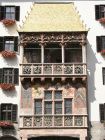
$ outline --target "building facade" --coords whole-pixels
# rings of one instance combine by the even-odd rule
[[[16,140],[55,139],[63,140],[61,139],[84,140],[88,139],[97,140],[105,139],[104,128],[104,104],[105,100],[104,89],[105,78],[104,77],[105,73],[104,62],[104,45],[105,47],[104,38],[104,34],[105,1],[96,1],[92,2],[84,1],[60,2],[40,2],[40,3],[32,1],[20,2],[11,0],[10,2],[1,1],[0,6],[0,25],[1,29],[0,40],[0,49],[1,53],[0,60],[1,63],[0,68],[0,80],[1,84],[0,95],[0,140]]]

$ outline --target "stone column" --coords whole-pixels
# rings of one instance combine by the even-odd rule
[[[64,50],[64,45],[65,44],[61,43],[62,55],[62,62],[63,64],[65,59]]]
[[[41,62],[43,65],[44,61],[44,44],[41,44]]]
[[[20,62],[18,63],[23,63],[24,53],[24,46],[21,45],[20,48],[20,61],[19,59]]]
[[[43,74],[43,70],[44,58],[44,44],[43,43],[39,44],[41,45],[41,65],[42,63],[41,67],[42,66],[41,70],[41,74]]]
[[[85,63],[86,63],[86,46],[82,44],[82,62]]]

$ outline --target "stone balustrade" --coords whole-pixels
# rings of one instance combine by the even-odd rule
[[[81,127],[85,128],[83,127],[87,127],[87,115],[75,115],[71,114],[73,115],[32,115],[34,116],[28,115],[24,115],[20,116],[20,128],[44,128],[49,127],[47,128],[63,127],[70,128],[75,127],[79,128],[78,127],[80,128]]]
[[[65,76],[72,75],[70,76],[74,75],[81,76],[79,75],[83,76],[87,74],[86,69],[86,64],[82,63],[66,63],[62,64],[58,63],[53,64],[47,63],[42,64],[40,63],[36,64],[38,63],[30,63],[26,64],[20,64],[21,72],[20,70],[20,75],[23,76],[23,75],[26,76]]]

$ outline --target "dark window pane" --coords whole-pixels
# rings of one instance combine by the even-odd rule
[[[102,38],[102,49],[105,49],[105,37],[103,35]]]
[[[45,102],[45,114],[52,114],[52,102]]]
[[[105,107],[104,109],[104,104],[100,104],[99,108],[100,110],[100,122],[104,122],[105,117],[104,114]]]
[[[72,44],[68,45],[68,46],[64,48],[65,56],[65,61],[66,63],[75,62],[82,62],[82,47],[78,44]]]
[[[12,110],[12,108],[11,104],[8,104],[7,106],[7,110]]]
[[[62,91],[55,91],[54,98],[57,99],[62,99]]]
[[[14,81],[14,69],[10,68],[12,69],[8,68],[10,69],[7,68],[4,68],[3,71],[4,75],[3,76],[3,82],[7,83],[11,83],[15,84]],[[15,78],[16,78],[16,77],[15,76]]]
[[[35,114],[42,114],[42,108],[35,108]]]
[[[105,118],[105,105],[104,104],[100,104],[99,106],[100,114],[100,122],[104,122]]]
[[[16,121],[17,113],[17,107],[16,106],[18,105],[6,104],[1,104],[1,119],[3,120],[7,120]]]
[[[65,99],[65,105],[64,103],[65,107],[64,106],[65,109],[65,114],[69,114],[72,113],[72,99]]]
[[[4,104],[1,105],[1,110],[6,110],[6,105]]]
[[[105,6],[101,5],[100,8],[100,17],[103,18],[105,17]]]
[[[12,120],[12,112],[8,112],[7,115],[7,120]]]
[[[7,120],[6,113],[7,112],[1,112],[1,120]]]
[[[45,99],[52,99],[52,91],[45,91],[44,96],[45,94]]]
[[[42,114],[42,100],[35,100],[35,114]]]
[[[61,63],[62,62],[62,58],[61,55],[62,57],[61,52],[61,46],[60,48],[59,44],[55,43],[55,45],[53,42],[52,44],[48,44],[44,49],[44,62],[47,63]]]
[[[8,51],[14,51],[14,41],[8,41],[10,40],[6,41],[5,42],[5,50]]]
[[[25,54],[24,57],[24,63],[27,63],[25,62],[30,63],[41,63],[41,47],[37,44],[33,44],[35,43],[31,44],[27,44],[27,47],[25,47],[24,54]]]
[[[62,114],[62,102],[60,102],[56,101],[55,104],[55,114]]]
[[[10,19],[15,20],[15,7],[6,7],[6,10],[5,13],[6,11],[5,16],[6,19]]]

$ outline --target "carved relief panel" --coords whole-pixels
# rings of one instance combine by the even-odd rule
[[[26,82],[22,84],[21,89],[21,108],[31,108],[32,106],[32,92],[31,83],[30,82]]]

